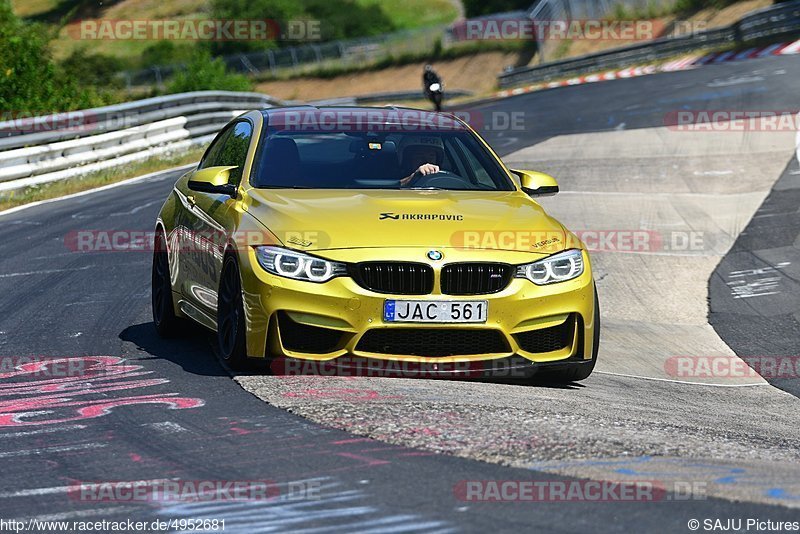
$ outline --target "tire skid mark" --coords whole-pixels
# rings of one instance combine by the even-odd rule
[[[294,480],[284,484],[287,486],[311,482],[318,483],[319,499],[294,500],[291,494],[282,492],[280,497],[272,500],[262,501],[196,503],[180,504],[159,509],[159,516],[166,518],[184,518],[213,517],[225,520],[225,532],[241,533],[274,532],[315,532],[319,533],[383,531],[424,532],[456,532],[455,527],[444,521],[427,519],[414,514],[396,513],[370,503],[368,493],[359,489],[349,489],[336,479],[329,476]]]

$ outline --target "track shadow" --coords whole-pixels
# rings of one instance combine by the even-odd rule
[[[188,373],[207,376],[252,375],[274,374],[280,376],[329,376],[329,373],[314,372],[299,366],[288,372],[285,365],[275,366],[276,362],[262,362],[255,360],[244,369],[230,371],[223,366],[218,357],[215,350],[214,334],[199,326],[187,323],[174,338],[166,339],[159,337],[152,322],[128,326],[119,336],[121,340],[134,344],[140,350],[149,354],[154,358],[164,359],[175,363]],[[462,382],[472,382],[572,390],[587,387],[578,383],[560,383],[548,381],[545,377],[524,379],[503,377],[427,376],[400,373],[396,375],[389,374],[380,377],[385,378],[412,378],[418,380],[452,380]],[[333,376],[353,376],[378,377],[368,371],[362,374],[346,371],[341,375],[334,374]]]
[[[178,365],[186,372],[198,375],[209,376],[225,376],[229,374],[218,361],[211,347],[212,334],[201,327],[188,324],[174,338],[166,339],[159,337],[152,322],[148,322],[129,326],[118,335],[121,340],[132,343],[140,350],[145,351],[153,357],[170,361]]]
[[[588,386],[578,382],[561,383],[550,381],[542,377],[537,378],[535,377],[526,381],[510,380],[481,380],[482,382],[493,383],[499,383],[507,385],[515,385],[553,389],[573,390],[582,389]]]
[[[375,378],[390,379],[409,379],[425,381],[445,381],[468,382],[572,390],[587,387],[582,384],[574,382],[567,383],[554,381],[544,374],[525,377],[521,374],[513,375],[513,370],[497,371],[478,369],[449,372],[430,369],[428,364],[417,365],[407,362],[405,368],[401,362],[364,359],[356,356],[339,358],[329,361],[308,361],[289,358],[276,358],[267,363],[263,371],[276,376],[288,377],[297,376],[314,376]]]
[[[31,21],[47,23],[53,23],[70,22],[83,19],[98,18],[104,10],[123,0],[106,0],[102,3],[95,0],[61,0],[49,10],[25,18]]]

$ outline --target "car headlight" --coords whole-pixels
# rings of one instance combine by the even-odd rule
[[[538,285],[543,285],[571,280],[580,276],[584,271],[584,264],[581,250],[573,249],[562,252],[541,260],[531,263],[517,266],[516,278],[526,278],[534,283]]]
[[[320,283],[325,282],[333,278],[347,273],[347,266],[343,263],[330,261],[288,249],[271,246],[257,246],[255,250],[260,265],[269,273],[297,280],[303,280]]]

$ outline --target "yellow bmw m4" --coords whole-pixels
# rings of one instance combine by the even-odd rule
[[[583,243],[543,210],[536,198],[559,192],[554,178],[540,172],[508,169],[483,139],[464,122],[451,115],[401,108],[298,107],[250,111],[233,120],[214,138],[197,167],[177,180],[156,220],[152,277],[152,302],[155,327],[163,337],[174,333],[182,320],[190,319],[216,332],[219,356],[234,368],[259,358],[273,363],[273,370],[314,369],[332,373],[398,371],[403,376],[468,376],[545,377],[560,382],[588,378],[598,357],[599,309],[589,256]]]

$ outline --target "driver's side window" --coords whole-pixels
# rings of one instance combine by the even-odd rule
[[[207,151],[200,164],[199,169],[220,166],[237,166],[229,173],[229,183],[238,186],[242,178],[242,174],[251,140],[253,131],[252,125],[246,121],[238,121],[213,142]]]
[[[230,136],[233,129],[229,127],[218,136],[207,149],[197,169],[203,169],[222,165],[218,162],[220,159],[220,155],[222,148],[227,140]]]
[[[474,152],[459,139],[455,139],[454,141],[458,146],[459,151],[463,154],[466,160],[465,164],[469,167],[466,169],[468,178],[472,181],[488,188],[494,188],[495,184],[484,167],[475,155]]]

